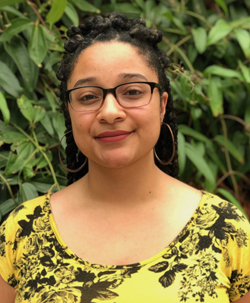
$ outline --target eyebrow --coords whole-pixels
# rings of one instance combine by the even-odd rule
[[[125,79],[129,78],[130,79],[134,78],[138,78],[148,81],[148,79],[144,76],[142,74],[136,73],[122,73],[118,75],[120,77]]]
[[[149,81],[148,80],[145,76],[141,75],[143,74],[133,73],[122,73],[118,75],[118,77],[126,79],[139,78],[143,80]],[[74,88],[78,87],[86,83],[96,81],[94,80],[98,80],[94,77],[90,77],[86,78],[80,79],[74,84]]]
[[[80,79],[74,84],[74,88],[78,87],[86,83],[93,81],[97,80],[96,79],[95,77],[91,77],[87,78]]]

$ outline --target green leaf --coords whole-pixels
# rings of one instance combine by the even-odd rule
[[[225,37],[232,31],[233,27],[223,19],[219,19],[215,25],[210,31],[209,33],[207,42],[207,46],[214,44]]]
[[[33,181],[31,183],[33,184],[38,191],[43,193],[47,193],[51,187],[52,187],[53,183],[45,183]]]
[[[0,8],[8,5],[13,5],[18,3],[25,2],[25,0],[1,0],[0,3]]]
[[[200,173],[205,177],[207,182],[208,182],[210,188],[215,188],[216,184],[216,180],[210,168],[205,160],[200,154],[191,144],[187,143],[185,145],[185,151],[187,156],[190,160],[195,166]]]
[[[234,70],[233,70],[226,68],[221,67],[216,65],[212,65],[210,66],[204,70],[204,75],[206,76],[210,74],[212,75],[216,75],[225,78],[237,78],[244,82],[244,78],[241,73]]]
[[[63,14],[66,7],[67,1],[65,0],[54,0],[56,1],[52,2],[51,8],[46,18],[47,21],[51,24],[53,24],[60,20]]]
[[[145,2],[142,0],[135,0],[136,4],[142,9],[145,10]]]
[[[213,145],[211,141],[205,136],[199,132],[185,125],[179,125],[178,127],[179,133],[180,131],[183,135],[187,135],[192,137],[207,144],[208,146],[212,146]]]
[[[0,138],[0,143],[1,141],[8,144],[19,144],[21,142],[27,141],[27,139],[22,133],[15,131],[1,131]]]
[[[250,83],[250,68],[249,68],[242,63],[241,60],[238,60],[239,65],[240,67],[245,80],[247,83]]]
[[[242,27],[243,28],[249,29],[250,27],[250,17],[244,17],[246,18],[241,18],[237,20],[237,19],[231,22],[230,21],[230,25],[234,28]]]
[[[3,216],[7,214],[11,211],[17,206],[14,201],[13,199],[9,199],[0,204],[0,212],[1,216]]]
[[[34,118],[34,113],[32,104],[30,100],[24,95],[22,95],[17,101],[18,106],[20,110],[23,115],[28,121],[32,122]]]
[[[43,26],[41,26],[42,30],[43,30],[44,38],[50,42],[53,43],[56,41],[56,35],[50,32],[48,32],[48,30]],[[52,30],[54,29],[52,26]]]
[[[38,68],[35,64],[30,58],[28,53],[27,48],[22,41],[16,38],[12,38],[10,42],[3,43],[6,51],[11,57],[17,66],[20,72],[25,83],[25,86],[29,92],[32,92],[36,86],[37,82],[38,74],[39,69]]]
[[[218,153],[214,145],[210,146],[207,145],[206,148],[206,153],[208,157],[212,159],[212,160],[218,168],[222,173],[223,174],[225,174],[227,171],[219,156],[218,157]]]
[[[137,7],[136,7],[130,3],[116,3],[114,7],[115,7],[114,11],[121,12],[127,14],[134,14],[139,15],[141,13],[141,9],[140,9]]]
[[[244,53],[247,58],[250,58],[250,35],[249,31],[248,31],[244,29],[236,29],[235,32],[236,37]]]
[[[24,197],[24,200],[22,201],[27,201],[35,198],[38,197],[38,193],[34,185],[30,183],[26,182],[27,183],[22,183],[21,185]]]
[[[65,122],[64,117],[62,113],[56,112],[57,113],[53,114],[53,120],[52,118],[53,125],[58,135],[58,139],[60,140],[64,134],[66,128],[65,126]]]
[[[33,108],[34,115],[33,122],[36,123],[43,119],[45,115],[45,109],[40,106],[36,105]]]
[[[27,19],[27,17],[25,16],[20,12],[14,8],[10,6],[5,6],[1,8],[0,9],[0,11],[3,11],[8,12],[17,16],[21,18]],[[2,0],[0,3],[0,7],[1,6]],[[16,0],[15,2],[17,2]]]
[[[50,105],[53,112],[55,112],[56,108],[56,105],[55,100],[53,95],[50,91],[46,90],[45,91],[45,95]]]
[[[12,21],[12,25],[9,27],[7,29],[0,37],[0,42],[4,42],[9,40],[15,35],[21,32],[32,25],[33,23],[28,19],[20,18],[18,18]]]
[[[221,135],[217,135],[214,139],[219,145],[227,149],[228,151],[239,163],[244,164],[245,161],[243,157],[238,150],[230,140],[225,138],[225,137]]]
[[[34,170],[33,170],[31,165],[30,167],[28,166],[23,167],[23,170],[22,170],[25,182],[26,180],[30,180],[35,174]],[[30,165],[30,163],[28,164]]]
[[[91,4],[86,1],[78,0],[70,0],[71,4],[72,3],[82,11],[91,12],[99,14],[101,11],[97,8]]]
[[[37,169],[43,168],[47,166],[48,164],[47,160],[46,160],[42,154],[41,154],[40,158],[39,158],[37,163],[36,165]],[[52,153],[49,151],[47,151],[46,154],[50,162],[52,161],[53,157],[52,158]]]
[[[186,28],[180,20],[181,19],[179,19],[175,17],[173,17],[173,23],[185,34],[187,34],[187,30]]]
[[[9,157],[8,162],[5,169],[5,174],[7,175],[15,173],[20,171],[24,166],[28,158],[31,156],[35,149],[32,143],[30,142],[24,142],[18,146],[17,149],[17,155],[11,152]]]
[[[22,95],[17,101],[18,107],[19,107],[21,112],[26,119],[31,122],[35,123],[43,119],[45,115],[45,109],[44,109],[40,106],[35,105],[33,108],[32,101],[33,100],[29,100],[25,95]]]
[[[36,64],[37,66],[41,67],[41,63],[45,57],[47,52],[47,45],[46,43],[44,34],[42,29],[41,26],[38,26],[34,25],[32,30],[32,34],[30,43],[28,46],[29,53],[31,58]]]
[[[207,37],[207,33],[205,29],[201,27],[194,29],[192,29],[192,33],[197,51],[201,54],[206,50]]]
[[[50,135],[53,136],[54,134],[54,129],[52,125],[51,121],[47,113],[46,112],[42,120],[41,118],[41,121],[40,121],[43,126]]]
[[[21,90],[21,88],[18,80],[15,75],[6,64],[0,61],[0,87],[1,85],[3,89],[12,96],[16,98],[18,98],[20,94]]]
[[[54,182],[52,177],[50,176],[44,178],[44,176],[40,177],[40,178],[36,176],[31,182],[36,188],[39,192],[45,193],[49,191]]]
[[[65,13],[71,21],[72,22],[74,26],[78,26],[79,24],[79,17],[75,8],[70,2],[67,2],[67,7],[66,5]]]
[[[215,0],[215,1],[223,10],[226,16],[228,16],[228,11],[227,4],[223,1],[225,0]]]
[[[9,124],[10,118],[10,112],[8,107],[7,102],[2,92],[0,90],[0,109],[2,113],[5,124],[5,125]]]
[[[226,190],[222,188],[219,188],[215,191],[217,191],[217,194],[219,194],[225,198],[230,202],[234,204],[245,216],[247,218],[248,218],[243,208],[236,198],[229,192]]]
[[[212,77],[209,79],[208,92],[209,104],[214,117],[216,117],[223,113],[224,112],[223,103],[223,97],[221,79],[218,77]]]
[[[185,144],[185,138],[181,132],[178,132],[178,155],[179,171],[179,175],[183,175],[181,174],[184,172],[186,161]]]

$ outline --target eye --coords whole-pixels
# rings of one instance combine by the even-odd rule
[[[97,102],[101,100],[102,100],[102,92],[100,89],[92,87],[93,88],[89,88],[85,87],[76,90],[71,93],[73,93],[72,96],[73,102],[75,99],[75,102],[87,104],[92,104],[93,102]]]
[[[125,94],[125,95],[129,95],[133,96],[134,95],[139,95],[143,93],[139,90],[137,89],[129,89]]]
[[[79,101],[85,101],[83,102],[88,101],[92,101],[98,99],[98,96],[89,94],[87,95],[86,93],[84,96],[80,96],[79,99]]]

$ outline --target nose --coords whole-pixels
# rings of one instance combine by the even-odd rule
[[[101,122],[106,122],[110,124],[120,121],[124,120],[126,116],[126,113],[124,109],[117,101],[115,97],[112,93],[107,93],[107,94],[103,102],[104,102],[97,115],[97,119]]]

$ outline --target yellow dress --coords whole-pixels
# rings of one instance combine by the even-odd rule
[[[236,301],[250,290],[250,225],[242,213],[233,205],[216,196],[203,192],[203,196],[195,212],[185,227],[175,240],[167,247],[156,255],[139,263],[122,266],[111,266],[92,264],[77,257],[64,243],[57,230],[51,211],[49,200],[49,195],[43,196],[27,202],[16,208],[0,228],[0,274],[16,291],[16,302],[21,303],[67,303],[71,302],[96,303],[167,303],[185,302],[226,303]]]

